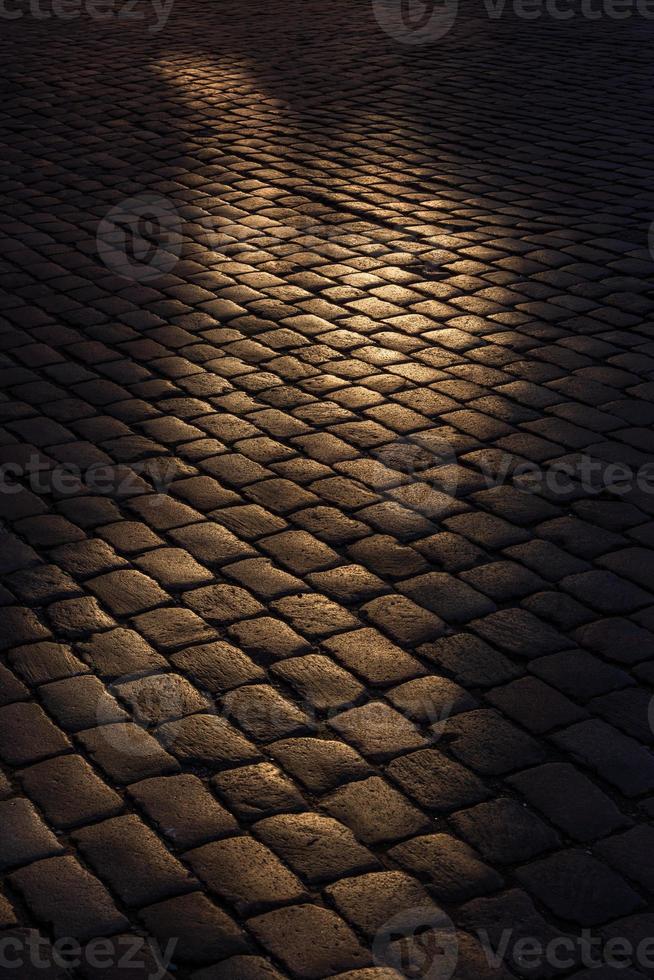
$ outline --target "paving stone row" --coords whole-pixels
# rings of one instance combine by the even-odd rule
[[[2,106],[6,247],[0,271],[0,574],[0,936],[94,939],[175,941],[170,976],[200,980],[390,980],[424,967],[424,936],[405,935],[399,967],[380,963],[377,938],[396,915],[418,909],[438,937],[442,909],[456,925],[459,980],[588,975],[584,964],[530,966],[517,941],[593,933],[637,942],[652,935],[654,764],[650,707],[654,645],[652,449],[654,334],[647,219],[652,177],[648,85],[651,24],[496,20],[463,3],[454,29],[434,45],[410,46],[386,35],[367,4],[178,2],[160,34],[134,20],[17,18],[1,41],[8,95]],[[145,195],[146,223],[128,228],[122,263],[106,255],[109,210]],[[181,255],[155,228],[169,206],[180,220]],[[129,971],[87,966],[34,975],[127,978]],[[512,930],[502,962],[489,964],[478,935],[499,946],[504,928]],[[642,965],[615,973],[628,980],[653,973]],[[149,274],[142,278],[144,240],[151,245]]]

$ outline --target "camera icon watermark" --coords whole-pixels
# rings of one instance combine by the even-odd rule
[[[373,9],[376,20],[383,31],[398,42],[409,45],[421,45],[434,43],[449,33],[456,21],[458,13],[458,0],[373,0]]]
[[[126,278],[139,282],[149,282],[171,271],[177,263],[181,255],[183,240],[183,222],[173,203],[163,196],[154,194],[142,194],[128,199],[113,207],[98,225],[96,243],[98,256],[108,269]]]
[[[436,906],[426,905],[405,910],[392,917],[376,933],[372,947],[373,962],[376,966],[393,968],[408,980],[452,980],[458,963],[459,951],[457,933],[454,924],[444,911]]]

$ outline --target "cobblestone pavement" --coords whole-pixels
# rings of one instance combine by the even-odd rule
[[[462,5],[451,31],[430,44],[406,44],[381,29],[388,9],[362,1],[178,0],[159,31],[147,3],[133,9],[143,20],[24,14],[2,22],[3,254],[0,276],[1,547],[0,868],[0,975],[24,979],[68,976],[63,966],[8,965],[38,929],[45,963],[55,939],[113,937],[110,953],[142,935],[176,943],[169,976],[207,980],[385,980],[403,974],[434,980],[588,975],[585,954],[542,963],[515,943],[581,935],[637,943],[653,935],[654,758],[648,713],[654,644],[654,481],[646,478],[654,441],[654,306],[648,228],[652,210],[651,20],[489,18],[481,4]],[[72,976],[129,980],[145,970],[91,962],[85,953]],[[651,947],[628,970],[598,969],[595,980],[653,976]],[[481,937],[501,946],[504,952],[490,962]]]

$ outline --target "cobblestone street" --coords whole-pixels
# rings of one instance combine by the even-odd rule
[[[654,289],[653,18],[519,17],[512,7],[462,0],[450,25],[426,3],[432,38],[406,16],[407,0],[175,0],[170,8],[145,0],[112,11],[86,0],[59,13],[33,0],[14,0],[2,9],[0,379],[0,977],[21,980],[399,980],[510,980],[514,977],[632,980],[654,975],[654,709]],[[620,970],[606,949],[630,948]],[[579,939],[592,935],[595,961]]]

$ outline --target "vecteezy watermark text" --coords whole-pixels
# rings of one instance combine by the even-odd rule
[[[530,21],[548,20],[564,22],[574,20],[597,21],[601,20],[620,21],[638,17],[649,20],[654,19],[654,0],[483,0],[477,11],[493,22],[511,14],[519,20]],[[459,0],[373,0],[374,16],[383,31],[401,44],[420,45],[433,43],[444,37],[455,25],[458,15]]]
[[[164,947],[151,938],[124,935],[117,938],[96,938],[83,945],[74,937],[61,937],[51,943],[35,931],[29,931],[4,935],[0,939],[0,968],[4,977],[15,970],[17,979],[24,969],[45,970],[56,968],[60,970],[75,970],[82,967],[100,971],[117,969],[130,971],[130,976],[136,971],[146,980],[162,980],[171,965],[178,940],[172,937]]]
[[[494,972],[507,965],[522,976],[543,976],[544,967],[550,973],[574,968],[623,970],[633,968],[649,974],[654,968],[654,935],[635,942],[624,936],[601,937],[585,927],[577,934],[558,934],[545,941],[541,937],[526,935],[518,929],[506,928],[492,935],[485,929],[472,930],[471,937],[479,945],[479,954]],[[455,976],[459,960],[460,935],[447,915],[436,906],[410,908],[388,920],[377,932],[372,947],[373,961],[378,967],[391,966],[409,980],[450,980]]]
[[[544,17],[549,19],[563,21],[575,18],[592,21],[601,19],[622,20],[637,16],[647,19],[654,19],[654,0],[484,0],[484,7],[490,19],[499,19],[506,12],[510,10],[521,20],[537,20]]]
[[[165,25],[171,12],[174,0],[106,0],[0,0],[0,20],[16,20],[27,17],[37,20],[52,20],[71,21],[83,17],[87,17],[96,22],[103,23],[119,22],[124,23],[143,24],[147,33],[155,34],[161,31]]]
[[[179,473],[174,461],[159,458],[134,462],[128,465],[97,463],[84,467],[70,462],[58,463],[48,468],[42,466],[42,457],[34,453],[27,461],[0,463],[0,495],[17,495],[26,486],[33,492],[40,495],[54,492],[61,497],[72,497],[84,492],[115,498],[132,496],[150,491],[150,486],[145,483],[143,477],[147,478],[156,492],[160,494],[166,493]]]
[[[558,935],[545,942],[538,937],[516,936],[512,929],[504,929],[494,943],[487,932],[481,929],[477,934],[489,965],[495,969],[508,961],[523,972],[538,971],[545,965],[556,970],[570,969],[580,965],[588,969],[607,967],[615,969],[642,968],[648,971],[654,968],[654,937],[646,937],[636,944],[626,937],[616,936],[604,939],[588,929],[582,929],[579,935]]]
[[[555,460],[548,464],[542,465],[507,454],[499,454],[491,467],[481,459],[474,468],[486,490],[509,484],[524,492],[562,498],[578,492],[591,496],[604,492],[621,497],[631,493],[654,494],[654,461],[635,468],[620,462],[608,462],[582,453],[573,461]],[[16,495],[25,485],[36,494],[55,492],[62,497],[75,496],[84,491],[110,497],[123,497],[149,492],[146,478],[158,494],[166,493],[178,474],[174,460],[159,457],[122,464],[98,463],[85,467],[68,462],[46,467],[37,453],[25,461],[0,463],[0,495]],[[456,455],[445,441],[438,451],[424,449],[407,439],[375,447],[370,456],[381,464],[381,472],[371,474],[368,485],[382,491],[395,483],[417,482],[424,486],[425,492],[435,489],[447,495],[456,497],[459,474]],[[397,475],[396,481],[388,478],[394,471]]]

